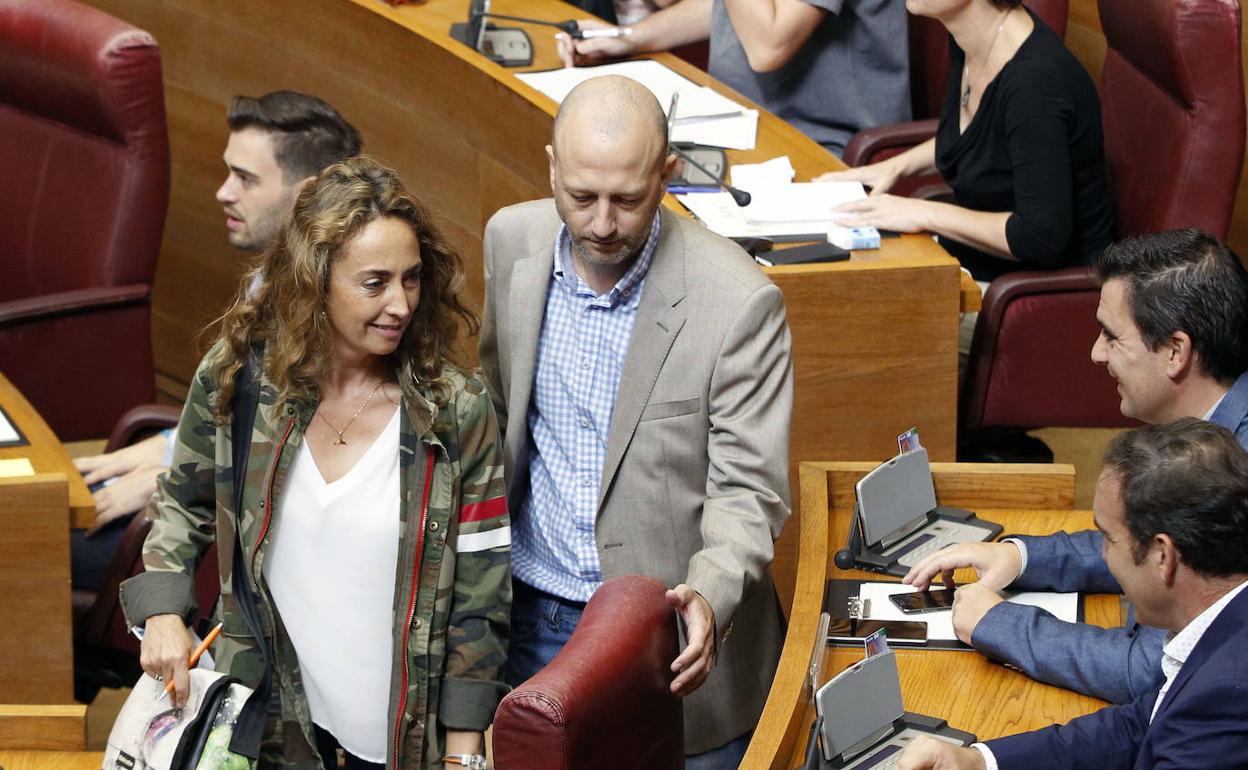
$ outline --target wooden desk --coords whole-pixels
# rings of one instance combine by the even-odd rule
[[[33,407],[2,373],[0,373],[0,404],[28,441],[28,445],[12,447],[0,447],[0,459],[28,458],[37,474],[50,473],[63,473],[68,483],[70,522],[72,527],[91,527],[94,523],[96,512],[91,493],[59,440]]]
[[[28,458],[36,475],[0,479],[0,748],[58,749],[81,750],[85,737],[85,707],[73,703],[73,668],[69,538],[69,527],[91,525],[96,514],[90,493],[55,435],[21,393],[0,373],[0,404],[27,440],[28,445],[0,448],[0,459]]]
[[[779,669],[742,767],[790,770],[799,763],[813,714],[801,691],[814,640],[825,581],[832,577],[889,579],[873,573],[837,570],[831,558],[844,542],[849,523],[853,481],[871,467],[868,463],[802,463],[802,520],[796,592]],[[1102,706],[1101,701],[1037,682],[969,651],[897,650],[905,708],[945,719],[952,725],[986,739],[1033,729],[1086,714]],[[1020,534],[1044,534],[1059,529],[1082,529],[1091,525],[1091,513],[1070,510],[1075,482],[1070,466],[965,466],[954,464],[933,464],[939,499],[948,504],[968,507]],[[1085,598],[1085,616],[1089,622],[1105,626],[1120,624],[1118,597],[1090,596]],[[828,677],[862,657],[861,649],[828,647]],[[984,504],[994,498],[1011,507],[993,509]],[[973,574],[959,574],[959,580],[973,580]]]
[[[104,756],[103,752],[48,751],[32,751],[0,750],[0,767],[4,770],[99,770],[103,762]]]

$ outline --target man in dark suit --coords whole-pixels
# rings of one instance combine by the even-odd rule
[[[1134,604],[1141,622],[1167,631],[1161,661],[1163,679],[1159,687],[1127,704],[1108,707],[1069,723],[964,748],[933,740],[919,739],[899,758],[898,770],[1086,768],[1090,770],[1161,768],[1248,768],[1248,595],[1242,591],[1248,583],[1248,454],[1227,429],[1192,417],[1131,431],[1116,437],[1107,449],[1094,500],[1095,521],[1104,543],[1104,558],[1112,575]]]
[[[503,208],[487,224],[484,242],[486,301],[479,355],[503,430],[513,536],[513,599],[508,683],[520,684],[550,661],[573,631],[583,605],[604,580],[631,573],[651,576],[672,587],[667,597],[682,619],[687,646],[673,663],[673,691],[684,698],[686,768],[737,767],[762,709],[783,643],[778,604],[768,570],[775,539],[788,515],[787,451],[792,397],[791,343],[781,293],[738,246],[659,205],[676,158],[669,154],[663,110],[651,92],[628,78],[600,76],[576,87],[560,106],[549,155],[553,198]]]
[[[1118,384],[1123,414],[1155,425],[1182,417],[1199,417],[1231,430],[1241,443],[1248,444],[1248,275],[1237,256],[1217,239],[1194,229],[1144,235],[1109,247],[1097,267],[1102,286],[1097,318],[1102,330],[1092,350],[1092,360],[1105,365]],[[905,580],[924,588],[939,573],[950,579],[952,568],[974,566],[981,579],[957,593],[953,617],[958,636],[991,658],[1012,664],[1032,677],[1121,704],[1151,691],[1162,679],[1160,652],[1166,632],[1129,620],[1114,630],[1061,621],[1041,609],[1001,601],[1000,589],[1118,593],[1122,590],[1102,559],[1102,537],[1096,530],[1039,537],[1017,537],[998,543],[968,544],[941,551],[915,566]]]

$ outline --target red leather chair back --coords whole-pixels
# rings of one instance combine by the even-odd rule
[[[0,12],[0,164],[9,182],[0,188],[0,240],[6,255],[0,301],[78,288],[151,283],[168,195],[168,152],[159,51],[152,36],[92,8],[67,0],[2,0]]]
[[[1007,274],[993,281],[984,296],[962,388],[960,420],[964,428],[993,427],[1124,427],[1139,424],[1122,416],[1115,383],[1102,366],[1093,364],[1088,356],[1099,331],[1095,316],[1100,294],[1092,269],[1079,267],[1055,271],[1026,271]]]
[[[669,668],[677,653],[676,623],[673,610],[664,602],[665,586],[650,578],[627,576],[609,580],[593,594],[571,639],[547,667],[504,698],[495,717],[493,732],[494,759],[497,770],[566,770],[584,768],[603,770],[679,770],[684,766],[682,704],[668,689],[673,676]]]
[[[22,361],[6,372],[63,440],[102,436],[128,406],[154,399],[148,300],[161,240],[169,189],[169,155],[159,51],[151,35],[74,0],[0,0],[0,164],[6,180],[0,191],[0,361]],[[89,403],[83,403],[86,383],[96,386]]]
[[[915,121],[939,117],[949,74],[949,35],[943,25],[935,19],[909,14],[908,21],[911,86],[912,116]],[[1064,38],[1067,24],[1068,0],[1025,0],[1024,4],[1037,14],[1059,37]]]
[[[1225,239],[1228,229],[1244,156],[1245,108],[1240,39],[1240,8],[1237,0],[1100,0],[1100,16],[1108,47],[1100,84],[1107,158],[1118,234],[1124,236],[1183,227],[1198,227]]]

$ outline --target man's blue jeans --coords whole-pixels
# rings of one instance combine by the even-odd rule
[[[513,597],[509,643],[509,654],[505,680],[512,687],[518,686],[546,666],[566,643],[579,621],[584,608],[583,604],[559,598],[513,580]],[[685,770],[730,770],[738,767],[748,745],[751,734],[747,733],[721,747],[696,755],[686,755]]]

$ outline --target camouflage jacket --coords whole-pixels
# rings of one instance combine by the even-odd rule
[[[387,766],[391,768],[441,768],[446,729],[485,730],[506,688],[501,679],[505,657],[511,592],[509,567],[510,535],[497,424],[490,398],[480,382],[449,366],[443,373],[452,388],[447,404],[438,408],[425,388],[415,400],[404,397],[400,428],[401,537],[394,604],[394,660],[389,712],[392,727]],[[249,458],[241,514],[233,512],[230,425],[216,425],[211,415],[219,390],[201,362],[181,417],[172,464],[147,510],[153,526],[144,547],[145,572],[123,583],[120,597],[129,622],[140,625],[154,614],[175,613],[190,618],[195,612],[192,570],[215,540],[221,576],[221,597],[216,610],[224,630],[213,650],[219,668],[255,685],[264,665],[232,594],[231,577],[237,526],[275,668],[274,695],[260,766],[320,769],[297,658],[261,575],[277,506],[273,490],[280,490],[317,405],[311,400],[293,401],[278,411],[273,387],[262,381]]]

